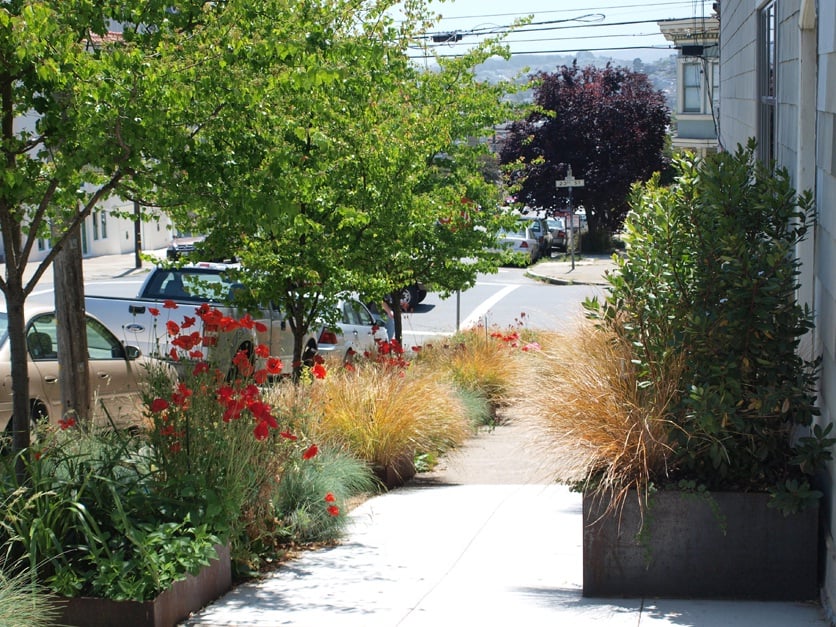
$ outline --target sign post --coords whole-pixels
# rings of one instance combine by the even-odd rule
[[[574,234],[574,212],[572,200],[572,190],[576,187],[584,187],[585,183],[584,179],[577,179],[573,176],[570,164],[567,169],[567,174],[565,179],[555,181],[556,188],[568,188],[569,209],[568,224],[568,243],[567,245],[570,251],[573,271],[575,267],[575,258],[574,251],[575,247]]]

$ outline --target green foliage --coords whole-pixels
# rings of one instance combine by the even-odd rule
[[[311,463],[293,462],[286,467],[274,499],[276,514],[285,524],[289,538],[297,542],[330,542],[340,538],[348,522],[346,503],[351,497],[376,491],[376,483],[369,466],[344,451],[325,446]]]
[[[3,474],[2,497],[5,512],[0,527],[0,538],[8,555],[26,558],[33,576],[60,596],[101,596],[119,599],[148,600],[163,591],[174,581],[194,572],[215,556],[214,547],[220,540],[205,527],[177,517],[172,503],[153,489],[156,478],[141,439],[114,433],[84,433],[74,429],[55,433],[41,445],[27,468],[27,484],[16,484],[11,467],[15,459],[7,459]]]
[[[799,339],[812,328],[811,312],[796,301],[800,263],[795,257],[796,245],[804,239],[814,216],[810,193],[795,194],[786,171],[773,171],[754,160],[752,144],[733,153],[713,155],[703,160],[684,157],[676,163],[679,175],[671,187],[661,187],[657,178],[633,190],[632,209],[625,223],[626,255],[619,260],[619,271],[610,276],[610,292],[605,303],[587,303],[593,314],[631,342],[640,385],[651,387],[662,378],[673,354],[683,356],[685,367],[680,377],[679,397],[669,413],[672,454],[669,479],[692,478],[712,489],[763,489],[814,474],[828,457],[830,427],[815,429],[812,436],[793,444],[794,429],[810,427],[817,413],[814,394],[818,363],[803,359],[798,352]]]

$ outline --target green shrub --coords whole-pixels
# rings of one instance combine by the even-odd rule
[[[613,330],[631,344],[639,385],[649,387],[669,378],[664,370],[680,356],[685,367],[679,376],[679,394],[669,411],[671,452],[668,475],[654,480],[693,479],[711,489],[776,489],[817,469],[827,457],[827,430],[816,429],[806,444],[806,463],[801,465],[792,438],[795,427],[809,427],[818,413],[813,401],[818,363],[804,360],[797,352],[800,338],[812,328],[811,313],[797,302],[799,262],[795,257],[795,246],[803,240],[814,216],[811,194],[795,194],[786,171],[768,169],[754,158],[754,144],[731,153],[721,153],[702,160],[688,156],[677,161],[679,176],[671,187],[662,187],[656,179],[633,190],[632,209],[625,223],[626,255],[619,260],[619,271],[610,276],[611,290],[603,306],[591,301],[587,306]],[[802,491],[810,487],[802,481]]]
[[[177,516],[177,507],[154,489],[157,479],[144,443],[138,438],[112,432],[85,432],[78,429],[56,431],[33,450],[20,453],[26,461],[27,483],[17,484],[13,470],[14,458],[6,459],[1,486],[4,514],[0,528],[0,541],[11,557],[28,559],[27,566],[39,582],[55,593],[65,596],[97,596],[116,599],[149,600],[178,580],[197,571],[216,555],[214,547],[220,540],[203,526]]]

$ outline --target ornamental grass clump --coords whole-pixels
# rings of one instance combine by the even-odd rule
[[[517,325],[506,330],[481,326],[458,332],[441,344],[425,345],[415,359],[417,366],[441,372],[459,387],[485,397],[495,408],[506,405],[514,393],[517,383],[524,375],[524,364],[518,353],[537,349],[530,332]]]
[[[47,432],[30,450],[23,451],[14,458],[4,460],[2,491],[3,516],[0,522],[0,544],[8,563],[25,565],[34,580],[53,594],[66,597],[87,596],[121,600],[145,601],[152,599],[176,581],[196,572],[217,556],[215,548],[220,539],[206,524],[180,515],[172,502],[157,490],[156,470],[147,446],[141,437],[113,431],[84,431],[77,427],[68,427]],[[18,485],[13,468],[18,458],[26,466],[26,482]]]
[[[618,507],[631,489],[638,489],[640,494],[657,477],[665,474],[671,449],[668,439],[671,427],[669,412],[677,397],[681,364],[671,363],[658,370],[660,375],[653,386],[640,386],[630,347],[618,334],[586,322],[565,334],[541,337],[541,351],[530,354],[530,375],[521,382],[521,401],[515,405],[515,412],[528,414],[541,427],[544,438],[559,450],[559,479],[580,489],[606,495],[612,507]]]
[[[58,610],[49,597],[48,590],[39,584],[26,567],[7,566],[6,562],[0,556],[0,625],[6,626],[19,625],[25,625],[29,627],[49,627],[56,624],[58,617]]]
[[[670,382],[677,381],[665,413],[666,463],[652,469],[642,481],[644,487],[688,484],[715,490],[771,491],[773,504],[788,513],[815,502],[821,494],[811,488],[811,478],[830,457],[830,427],[814,424],[818,411],[814,402],[819,360],[799,354],[800,339],[813,328],[811,311],[797,300],[800,263],[795,254],[813,220],[814,210],[811,193],[795,194],[786,170],[772,170],[754,158],[754,143],[733,153],[721,153],[701,159],[691,156],[677,160],[678,177],[670,187],[663,187],[657,177],[632,192],[632,209],[625,222],[626,255],[617,260],[618,271],[610,275],[609,293],[603,302],[589,301],[586,307],[602,329],[628,349],[625,357],[637,390],[651,390],[654,403],[666,398]],[[595,484],[598,477],[618,475],[618,468],[593,467],[586,484]]]
[[[443,452],[461,444],[472,432],[466,413],[454,387],[444,380],[443,374],[409,364],[404,367],[368,360],[358,360],[356,364],[330,371],[328,377],[314,384],[311,391],[314,402],[320,409],[318,421],[310,426],[312,437],[348,451],[375,468],[396,468],[406,457],[411,461],[415,454],[431,451]]]

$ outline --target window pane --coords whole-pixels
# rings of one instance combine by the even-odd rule
[[[702,112],[702,91],[701,87],[702,75],[700,65],[695,63],[687,63],[682,66],[683,86],[683,112]]]

